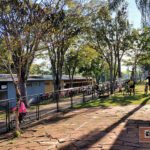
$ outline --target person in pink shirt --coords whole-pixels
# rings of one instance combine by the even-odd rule
[[[19,122],[20,124],[23,119],[25,115],[26,117],[27,110],[23,101],[20,100],[19,114]]]
[[[19,115],[18,120],[19,118],[19,122],[20,124],[23,119],[25,115],[26,117],[27,110],[23,101],[21,100],[19,100]],[[12,109],[14,110],[12,111],[16,111],[16,107]]]

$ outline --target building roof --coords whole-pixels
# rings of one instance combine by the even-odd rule
[[[28,79],[28,81],[40,81],[53,80],[53,79],[52,75],[30,75]],[[0,74],[0,82],[12,82],[12,79],[10,74]],[[84,77],[80,76],[75,76],[74,79],[75,80],[87,79]],[[69,76],[67,75],[63,75],[62,78],[62,80],[69,80]],[[17,80],[17,76],[15,75],[13,75],[15,79],[16,80]]]
[[[52,75],[43,75],[43,78],[46,80],[53,80],[53,79]],[[78,76],[74,76],[74,79],[77,80],[82,79],[86,79],[86,77]],[[69,80],[69,75],[63,75],[62,78],[62,80]]]

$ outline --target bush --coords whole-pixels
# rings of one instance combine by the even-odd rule
[[[14,137],[18,138],[19,137],[21,136],[21,132],[19,131],[15,131],[14,133]]]

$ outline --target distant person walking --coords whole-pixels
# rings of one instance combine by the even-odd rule
[[[145,89],[144,89],[146,96],[148,93],[148,88],[149,86],[147,81],[145,84]]]
[[[132,76],[128,82],[129,90],[130,96],[131,94],[132,92],[135,96],[135,82]]]
[[[150,70],[146,79],[148,80],[149,92],[150,90]]]

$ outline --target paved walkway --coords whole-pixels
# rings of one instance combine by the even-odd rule
[[[47,116],[54,112],[57,112],[56,106],[56,102],[49,102],[49,104],[44,105],[40,104],[39,107],[39,117],[40,119],[45,117],[46,116]],[[27,114],[24,119],[23,124],[22,122],[21,127],[25,125],[26,127],[29,123],[30,124],[36,120],[37,116],[36,110],[36,106],[33,107],[35,108],[32,107],[27,110],[28,113]],[[61,98],[59,104],[59,109],[60,111],[71,107],[70,97],[68,98]],[[73,97],[73,105],[75,105],[83,102],[83,95],[81,94],[79,95],[77,95]],[[1,134],[7,130],[6,128],[5,115],[3,119],[0,119],[0,134]],[[88,100],[92,99],[92,95],[86,95],[85,97],[85,101],[90,101]],[[10,116],[10,120],[14,120],[15,116],[13,113]]]
[[[140,105],[118,106],[114,107],[104,108],[100,107],[92,108],[79,109],[63,113],[56,114],[53,116],[49,116],[34,127],[29,128],[25,129],[25,131],[19,139],[7,140],[0,140],[0,149],[5,150],[114,150],[150,150],[150,143],[139,143],[139,127],[150,126],[150,105],[146,105],[147,99]]]

